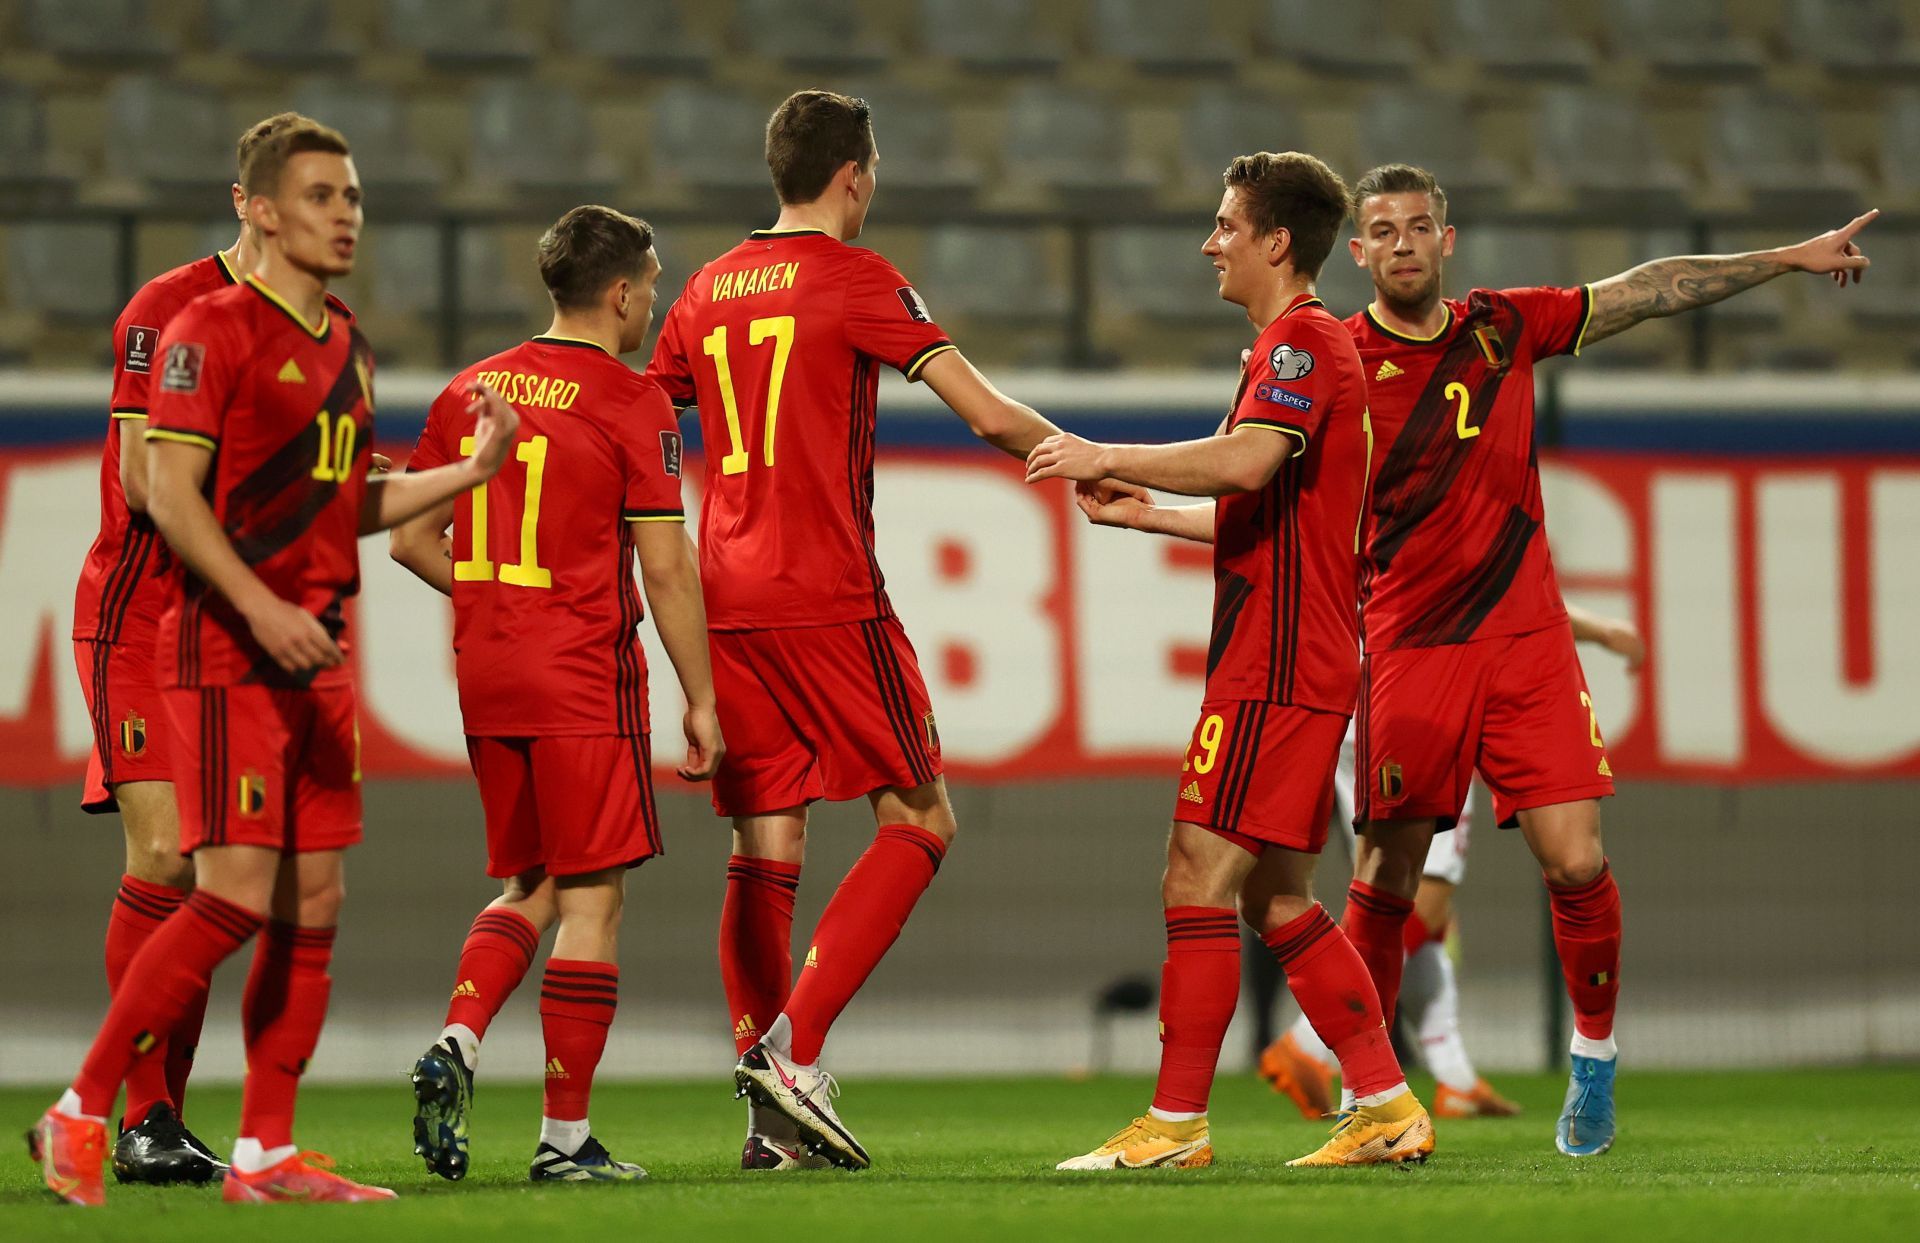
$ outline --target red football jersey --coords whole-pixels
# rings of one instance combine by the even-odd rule
[[[152,645],[163,598],[162,585],[171,556],[148,516],[129,511],[121,478],[120,422],[148,419],[150,377],[161,333],[181,308],[199,296],[236,283],[237,278],[220,253],[166,271],[143,285],[115,321],[113,377],[109,424],[100,471],[100,528],[84,562],[76,594],[73,639]]]
[[[710,626],[715,629],[768,629],[861,621],[893,615],[873,546],[873,470],[878,364],[890,365],[914,380],[929,358],[952,347],[904,276],[882,257],[814,230],[764,230],[695,272],[668,313],[648,372],[678,405],[698,404],[706,454],[699,546]]]
[[[1368,466],[1367,389],[1351,338],[1317,298],[1302,295],[1258,336],[1224,434],[1247,425],[1290,437],[1298,446],[1263,489],[1220,496],[1216,504],[1214,559],[1216,591],[1206,690],[1207,700],[1259,701],[1350,714],[1354,707],[1359,668],[1358,615],[1359,536]]]
[[[407,469],[424,469],[468,456],[474,420],[466,413],[468,382],[480,378],[512,402],[522,417],[514,453],[489,485],[456,501],[453,535],[456,673],[466,733],[471,736],[637,735],[647,731],[646,664],[636,631],[644,613],[634,577],[634,522],[685,522],[680,487],[682,445],[673,407],[659,387],[593,343],[558,337],[539,337],[473,365],[454,378],[436,400]]]
[[[198,444],[213,453],[206,489],[212,509],[238,554],[274,593],[311,611],[344,649],[342,603],[359,590],[357,543],[373,429],[372,350],[349,316],[338,314],[331,301],[316,328],[256,277],[251,277],[233,287],[203,296],[184,308],[162,334],[147,439]],[[283,687],[339,685],[351,680],[345,665],[303,679],[288,675],[255,643],[243,618],[202,580],[183,568],[171,577],[158,638],[159,676],[165,686],[199,687],[254,683]]]
[[[1591,313],[1591,290],[1583,288],[1474,289],[1464,301],[1445,301],[1446,323],[1432,339],[1418,340],[1385,329],[1368,309],[1346,320],[1369,380],[1377,468],[1372,481],[1363,587],[1365,640],[1370,650],[1443,645],[1537,630],[1566,618],[1545,535],[1535,436],[1534,361],[1558,354],[1577,354]]]

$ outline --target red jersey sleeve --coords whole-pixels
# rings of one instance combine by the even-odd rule
[[[1279,340],[1253,352],[1242,389],[1226,428],[1230,432],[1242,426],[1259,427],[1289,435],[1298,440],[1297,454],[1303,452],[1324,424],[1328,409],[1334,400],[1337,375],[1330,350],[1317,333],[1303,325],[1291,335],[1282,330]]]
[[[447,464],[453,460],[447,445],[447,430],[450,420],[462,410],[463,404],[455,388],[464,382],[458,378],[436,397],[429,410],[427,421],[406,463],[406,470],[410,472],[430,469]]]
[[[158,355],[162,327],[177,309],[168,298],[146,286],[129,303],[115,322],[113,382],[110,410],[114,418],[144,418],[149,414],[151,377]]]
[[[1523,339],[1527,353],[1535,359],[1564,355],[1578,355],[1591,316],[1592,304],[1591,287],[1529,287],[1500,291],[1519,311],[1525,323]]]
[[[673,405],[683,407],[693,405],[696,399],[694,377],[685,344],[684,311],[693,288],[693,282],[701,274],[697,269],[684,288],[680,298],[669,308],[645,375],[660,387]]]
[[[158,377],[151,390],[150,414],[146,439],[192,443],[211,450],[219,447],[225,416],[250,353],[230,315],[213,313],[204,300],[197,300],[180,311],[160,337],[157,358]]]
[[[848,342],[859,352],[894,367],[910,380],[917,379],[926,362],[940,353],[956,348],[934,321],[926,305],[908,281],[890,262],[870,251],[855,258],[846,294],[844,321]]]
[[[684,521],[685,515],[681,489],[683,453],[682,439],[672,405],[662,391],[654,385],[644,385],[640,400],[630,416],[619,423],[626,437],[627,471],[622,517],[633,522]]]

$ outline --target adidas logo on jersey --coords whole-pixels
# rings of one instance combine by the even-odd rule
[[[1181,800],[1198,804],[1204,802],[1204,798],[1201,792],[1199,781],[1195,780],[1182,789],[1179,796]]]
[[[557,1057],[549,1060],[545,1068],[545,1077],[551,1079],[563,1079],[570,1078],[569,1074]]]
[[[803,965],[803,969],[816,967],[818,964],[818,951],[817,946],[810,946]]]
[[[1395,365],[1391,360],[1383,360],[1373,378],[1376,382],[1395,378],[1404,374],[1404,370]]]
[[[481,996],[474,982],[469,979],[460,981],[451,995],[454,1000],[464,997],[477,999]]]
[[[737,1039],[743,1039],[757,1036],[758,1030],[750,1015],[742,1016],[735,1026],[734,1033]]]
[[[278,372],[277,379],[283,383],[306,384],[306,378],[294,359],[289,358]]]

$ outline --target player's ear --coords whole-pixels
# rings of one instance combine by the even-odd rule
[[[1349,239],[1348,245],[1350,253],[1357,267],[1366,267],[1363,246],[1358,237]]]
[[[1267,259],[1271,267],[1277,267],[1290,256],[1291,231],[1283,227],[1275,229],[1270,238]]]
[[[1450,257],[1454,250],[1456,233],[1453,226],[1447,224],[1442,231],[1442,257]]]
[[[247,201],[245,193],[241,185],[237,181],[230,186],[232,201],[236,217],[244,222],[247,218]]]
[[[610,289],[610,303],[623,319],[631,313],[632,293],[632,282],[626,278],[620,278],[614,281]]]

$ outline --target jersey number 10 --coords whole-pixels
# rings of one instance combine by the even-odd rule
[[[489,558],[489,519],[488,498],[491,482],[464,494],[471,505],[470,523],[471,545],[469,558],[454,562],[454,579],[459,582],[497,581],[512,585],[548,590],[552,584],[551,571],[539,565],[537,532],[549,439],[543,434],[517,444],[514,456],[527,467],[520,530],[519,561],[496,566]],[[475,447],[475,436],[464,436],[460,443],[460,453],[471,456]]]
[[[795,320],[793,315],[753,319],[748,326],[748,344],[755,347],[771,340],[775,349],[768,384],[764,415],[763,454],[765,467],[775,465],[775,432],[784,378],[794,338]],[[722,475],[740,474],[748,469],[750,455],[745,445],[728,355],[727,327],[721,324],[702,341],[703,352],[714,360],[729,440],[729,451],[721,458]]]

